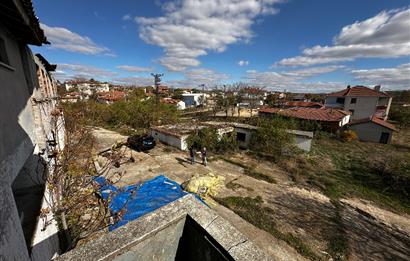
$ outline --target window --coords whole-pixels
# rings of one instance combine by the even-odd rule
[[[245,142],[246,140],[246,134],[245,133],[241,133],[237,132],[237,141],[240,141]]]
[[[9,65],[9,61],[7,53],[6,46],[5,42],[3,38],[0,38],[0,62],[4,64]]]
[[[356,104],[357,100],[357,98],[351,98],[350,104],[351,103],[352,104]]]
[[[346,99],[342,97],[338,97],[336,100],[336,103],[344,104],[345,100]]]
[[[356,110],[350,109],[349,112],[351,112],[352,117],[354,115],[354,111]]]
[[[384,132],[382,132],[381,135],[379,142],[385,144],[387,144],[389,141],[390,133]]]

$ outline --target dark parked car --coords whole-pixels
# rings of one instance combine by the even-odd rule
[[[154,138],[151,136],[145,135],[147,136],[133,135],[135,136],[130,136],[127,140],[127,146],[138,151],[144,151],[149,150],[155,147],[156,146],[156,142]]]

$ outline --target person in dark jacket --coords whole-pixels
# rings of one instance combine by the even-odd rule
[[[195,149],[192,147],[190,147],[189,149],[191,161],[192,166],[195,162]]]

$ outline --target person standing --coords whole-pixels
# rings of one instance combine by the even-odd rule
[[[189,149],[191,161],[192,166],[195,162],[195,149],[192,147],[190,147]]]
[[[207,157],[206,153],[207,155],[206,147],[203,147],[203,149],[201,151],[202,162],[204,166],[207,166]]]

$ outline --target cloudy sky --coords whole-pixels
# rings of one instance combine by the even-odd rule
[[[39,52],[59,66],[54,76],[61,80],[77,76],[88,77],[117,83],[146,85],[152,83],[151,71],[165,73],[164,82],[172,86],[195,87],[203,83],[209,86],[226,83],[243,82],[276,90],[288,90],[298,92],[326,92],[343,88],[347,85],[382,85],[383,89],[410,89],[410,8],[408,0],[359,0],[330,1],[326,0],[307,1],[303,0],[122,0],[117,1],[107,0],[33,0],[42,27],[52,45],[33,48],[34,52]]]

